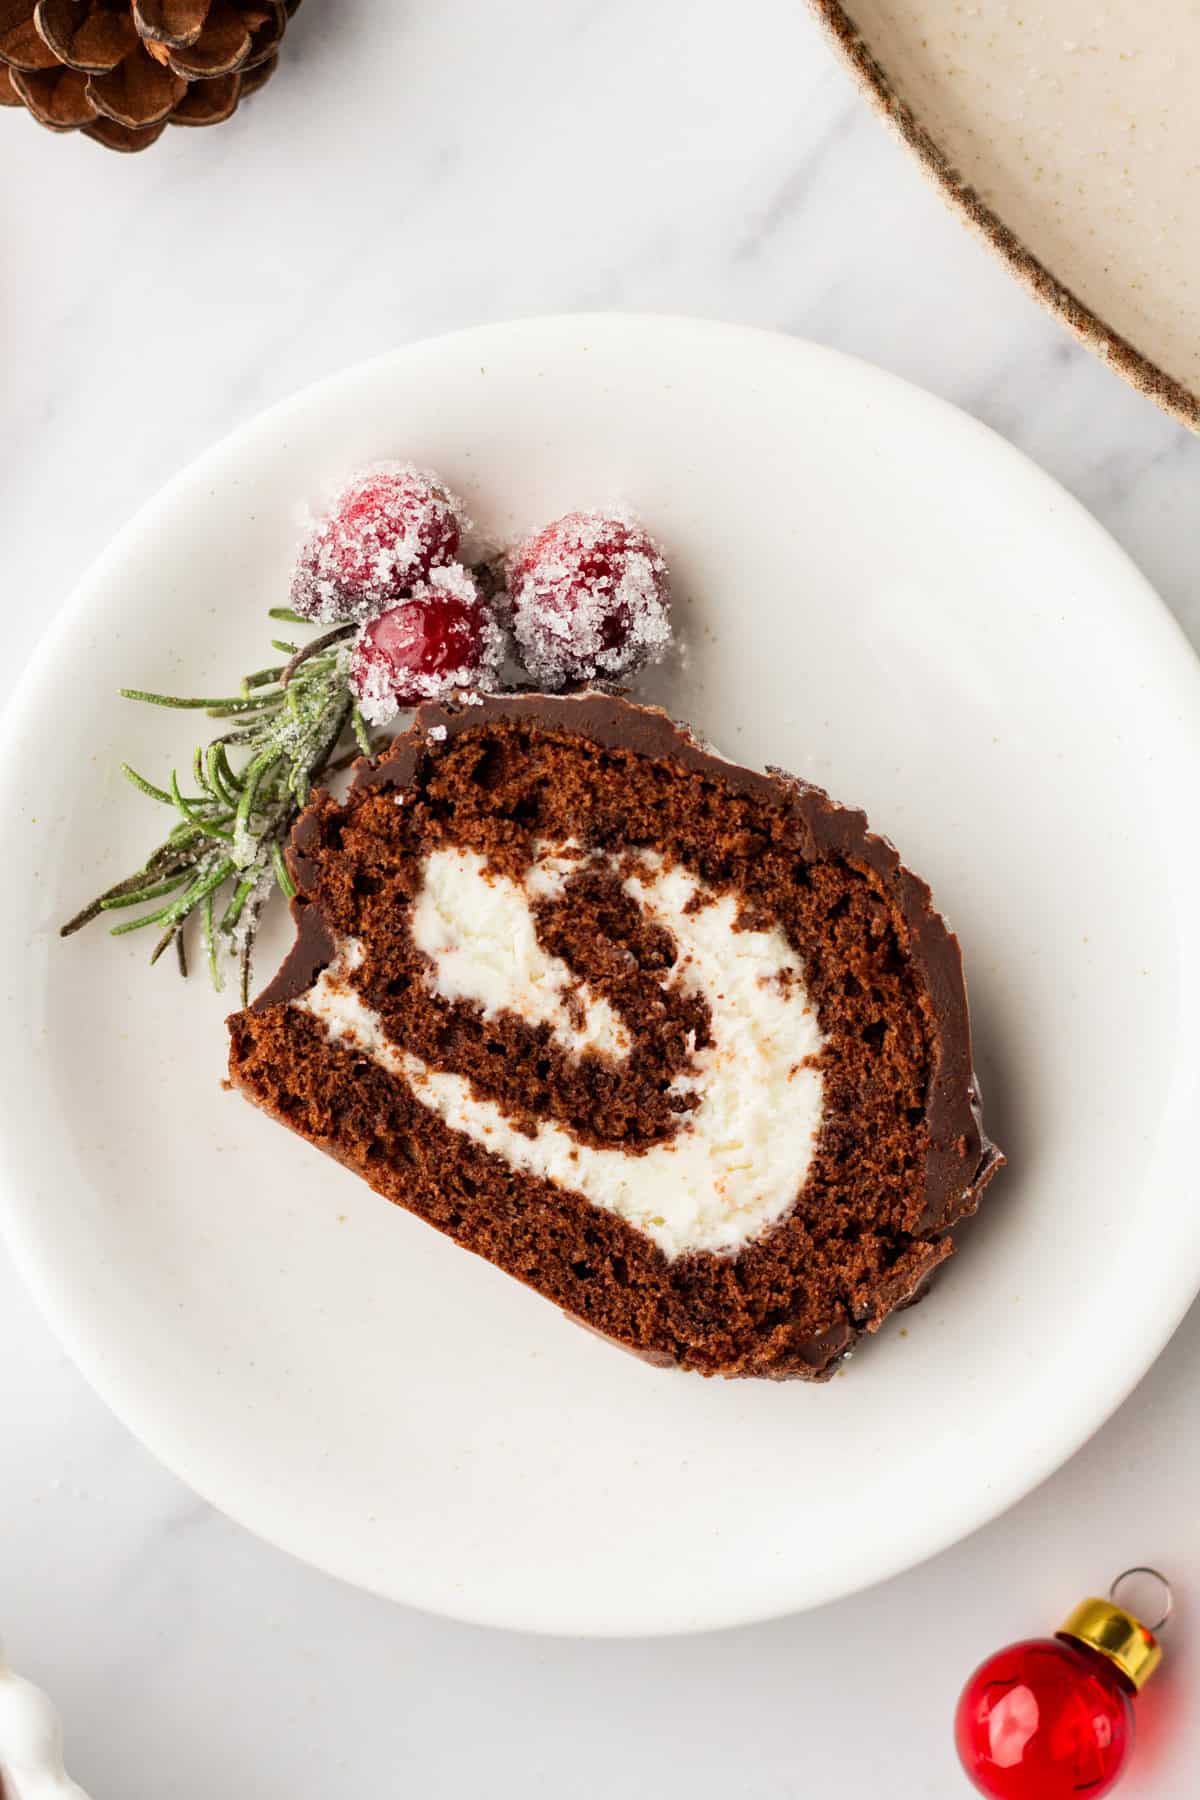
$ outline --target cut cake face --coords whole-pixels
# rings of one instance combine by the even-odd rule
[[[361,764],[346,803],[318,794],[296,827],[291,850],[298,942],[261,999],[231,1020],[231,1078],[252,1101],[361,1175],[373,1188],[529,1285],[589,1327],[653,1362],[729,1376],[823,1377],[859,1336],[912,1296],[953,1247],[948,1229],[974,1205],[1001,1159],[982,1135],[959,947],[919,882],[857,813],[836,806],[816,787],[724,763],[661,713],[606,695],[500,697],[449,711],[427,707],[377,764]]]

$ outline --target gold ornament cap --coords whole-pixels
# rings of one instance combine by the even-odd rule
[[[1155,1634],[1134,1616],[1112,1600],[1092,1597],[1084,1600],[1076,1606],[1060,1628],[1058,1635],[1084,1645],[1102,1654],[1140,1691],[1162,1660],[1162,1647]]]

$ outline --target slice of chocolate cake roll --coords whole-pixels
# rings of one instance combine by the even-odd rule
[[[922,884],[858,814],[784,774],[759,775],[714,757],[664,715],[605,695],[506,697],[452,711],[427,707],[377,764],[361,764],[345,804],[320,793],[297,824],[291,849],[298,941],[278,976],[252,1007],[231,1018],[231,1078],[252,1101],[361,1175],[373,1188],[531,1286],[584,1324],[653,1362],[727,1376],[822,1377],[857,1338],[910,1298],[953,1247],[949,1233],[1002,1161],[982,1133],[959,948]]]

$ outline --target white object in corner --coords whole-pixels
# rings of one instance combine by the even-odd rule
[[[7,1667],[0,1647],[0,1793],[4,1800],[89,1800],[82,1790],[67,1775],[63,1766],[61,1725],[57,1713],[47,1695]]]

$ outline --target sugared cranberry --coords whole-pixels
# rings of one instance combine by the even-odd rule
[[[433,569],[453,561],[458,552],[461,526],[457,502],[434,476],[409,464],[381,464],[363,472],[339,495],[329,515],[315,526],[301,549],[292,584],[291,605],[306,618],[327,622],[345,619],[367,619],[404,596],[429,577]]]
[[[562,517],[526,541],[511,555],[508,573],[508,601],[518,653],[529,674],[545,688],[556,689],[575,682],[623,676],[662,656],[671,640],[668,569],[660,549],[636,521],[621,516],[575,512]]]
[[[503,653],[503,634],[481,600],[473,578],[459,565],[438,569],[406,599],[367,622],[359,632],[352,655],[349,681],[366,718],[373,724],[386,725],[400,708],[451,696],[456,690],[493,688]]]

